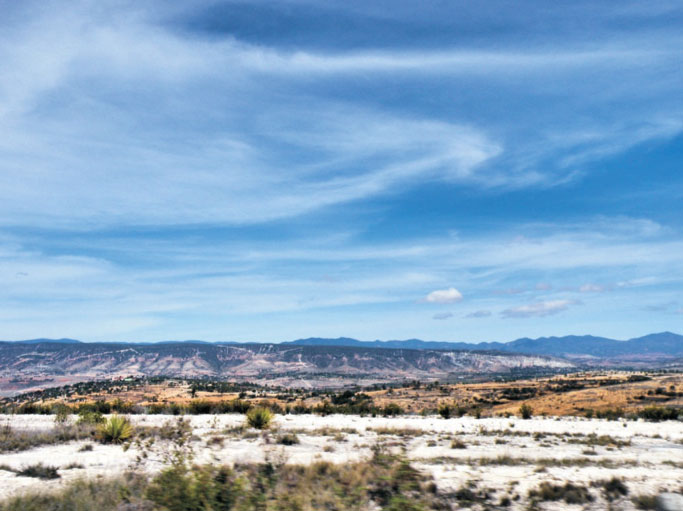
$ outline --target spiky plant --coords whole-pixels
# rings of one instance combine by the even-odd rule
[[[247,424],[251,427],[258,429],[267,429],[272,421],[273,415],[271,411],[268,408],[260,407],[250,409],[247,413]]]
[[[113,415],[105,422],[98,427],[98,436],[102,442],[107,443],[121,444],[130,438],[133,433],[133,427],[126,417],[117,415]]]

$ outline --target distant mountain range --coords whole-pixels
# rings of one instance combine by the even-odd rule
[[[515,371],[554,371],[585,367],[631,367],[636,368],[683,367],[683,336],[668,331],[623,341],[593,336],[546,337],[535,339],[524,338],[506,343],[492,342],[478,343],[422,341],[418,339],[367,342],[349,338],[311,338],[282,343],[211,343],[197,340],[148,343],[103,342],[87,343],[72,339],[36,339],[21,341],[0,341],[0,394],[57,382],[130,375],[152,375],[249,379],[286,385],[317,385],[336,380],[388,381],[401,379],[450,378],[466,375],[500,373]]]
[[[623,341],[587,335],[583,336],[543,337],[535,339],[523,338],[506,343],[496,342],[469,343],[461,342],[426,341],[415,339],[396,341],[360,341],[349,338],[326,339],[322,338],[312,338],[296,340],[283,344],[330,346],[349,346],[383,348],[460,350],[492,350],[506,352],[534,354],[576,359],[580,359],[623,360],[644,356],[648,359],[661,358],[683,357],[683,336],[669,332],[661,332]]]
[[[248,346],[254,345],[285,346],[337,346],[365,348],[466,351],[490,351],[531,354],[574,359],[625,359],[643,356],[648,359],[661,358],[683,357],[683,335],[667,332],[661,332],[623,341],[590,335],[578,336],[573,335],[560,337],[522,338],[509,342],[485,342],[477,343],[438,341],[424,341],[419,339],[376,341],[362,341],[351,338],[309,338],[279,343],[210,342],[198,340],[170,341],[160,341],[152,343],[130,342],[110,342],[88,343],[73,339],[48,339],[44,338],[16,341],[0,341],[0,346],[9,343],[29,345],[46,344],[75,345],[89,344],[94,345],[109,345],[116,344],[132,346],[187,345]]]

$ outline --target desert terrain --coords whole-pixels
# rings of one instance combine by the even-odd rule
[[[230,465],[249,463],[257,464],[306,465],[322,462],[343,465],[369,459],[379,447],[404,457],[416,470],[432,479],[438,493],[456,509],[463,505],[475,509],[551,509],[645,509],[659,493],[683,493],[683,423],[678,421],[653,422],[559,417],[511,418],[452,418],[408,416],[390,418],[343,415],[276,415],[269,429],[262,431],[246,427],[244,414],[181,416],[141,415],[129,417],[138,434],[123,446],[102,444],[89,439],[39,446],[25,450],[0,453],[0,499],[29,493],[56,491],[80,479],[99,480],[119,476],[130,471],[153,475],[170,465],[175,450],[182,449],[197,464]],[[0,416],[0,428],[38,432],[58,428],[52,416]],[[547,501],[534,496],[544,484],[563,488],[568,482],[579,490],[579,503],[567,503],[563,499]],[[17,475],[21,470],[39,463],[55,466],[59,477],[38,482],[35,478]],[[152,432],[160,429],[185,431],[186,441],[155,436]]]

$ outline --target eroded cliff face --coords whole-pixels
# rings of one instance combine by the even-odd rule
[[[441,377],[461,373],[499,372],[514,369],[542,368],[559,369],[572,367],[572,363],[558,358],[495,352],[394,349],[336,346],[301,346],[270,344],[223,345],[186,343],[152,344],[124,344],[90,343],[63,344],[46,342],[33,344],[0,343],[0,376],[23,376],[88,375],[94,377],[109,377],[119,375],[156,375],[193,377],[202,376],[223,377],[238,376],[266,377],[270,375],[371,375],[390,378],[406,377],[417,378],[428,376]]]

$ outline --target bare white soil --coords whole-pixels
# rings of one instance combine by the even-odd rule
[[[338,415],[324,417],[309,415],[277,416],[269,432],[262,433],[252,429],[238,430],[245,422],[244,415],[218,415],[214,416],[186,416],[192,427],[192,439],[189,444],[195,462],[228,464],[269,461],[277,463],[306,464],[319,460],[340,463],[368,458],[378,443],[405,454],[417,467],[433,476],[439,489],[445,492],[454,492],[464,487],[487,491],[493,504],[506,496],[512,499],[511,509],[526,509],[528,492],[546,481],[556,484],[572,483],[586,486],[615,476],[621,478],[629,489],[629,496],[620,499],[615,509],[636,509],[629,499],[635,495],[683,491],[683,422],[648,423],[644,422],[591,420],[576,418],[535,418],[530,420],[494,418],[478,419],[467,417],[446,420],[438,417],[418,417],[378,418]],[[82,441],[41,447],[21,452],[0,454],[0,499],[28,490],[57,488],[74,479],[114,476],[129,470],[156,473],[168,464],[176,447],[171,441],[132,442],[128,448]],[[14,430],[47,430],[55,426],[51,416],[0,416],[0,428],[8,422]],[[46,481],[19,476],[1,467],[18,470],[38,462],[59,468],[61,479]],[[558,502],[547,503],[545,509],[607,509],[601,488],[589,489],[596,499],[592,504],[574,506]],[[178,417],[149,415],[129,417],[134,424],[142,426],[160,426]],[[277,444],[278,436],[288,432],[297,434],[300,443],[289,446]],[[612,437],[591,446],[591,435]],[[94,448],[90,451],[80,451],[88,442]],[[466,447],[452,448],[454,441]]]

